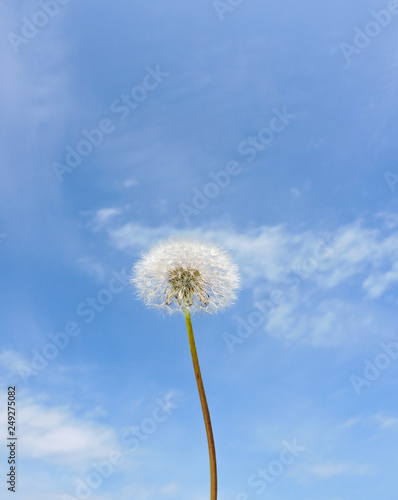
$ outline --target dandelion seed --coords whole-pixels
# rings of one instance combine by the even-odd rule
[[[139,296],[147,306],[159,308],[165,310],[169,313],[180,312],[184,313],[184,308],[188,308],[191,312],[195,313],[200,311],[213,314],[231,305],[236,298],[236,292],[240,282],[237,268],[226,252],[219,247],[211,243],[182,239],[171,239],[159,243],[146,254],[133,268],[133,277],[131,281],[135,284]]]

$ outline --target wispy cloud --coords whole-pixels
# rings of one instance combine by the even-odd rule
[[[106,276],[106,269],[98,260],[93,257],[83,257],[77,260],[77,264],[79,268],[89,275],[94,277],[100,282],[104,280]]]
[[[377,227],[358,220],[326,232],[317,232],[309,230],[294,231],[283,225],[254,227],[247,230],[238,230],[232,227],[218,229],[199,227],[192,230],[185,230],[166,225],[153,227],[134,222],[122,223],[127,213],[115,220],[114,215],[120,215],[119,208],[105,208],[103,214],[101,228],[112,246],[124,252],[137,254],[161,239],[171,236],[187,236],[215,241],[229,249],[240,268],[244,286],[252,291],[254,303],[263,301],[276,291],[284,296],[263,322],[264,329],[273,336],[293,340],[299,339],[312,345],[325,346],[336,345],[347,340],[347,331],[351,340],[370,333],[391,335],[391,330],[383,332],[372,303],[365,307],[361,301],[379,299],[394,286],[398,279],[398,235],[395,230],[397,221],[388,214],[379,214]],[[347,289],[351,290],[350,297],[345,297]],[[99,210],[92,220],[98,221]],[[343,289],[344,297],[340,296]]]
[[[377,330],[377,321],[371,311],[362,310],[362,314],[358,318],[358,305],[354,302],[349,302],[338,299],[329,299],[323,300],[316,297],[316,291],[311,298],[311,294],[305,293],[301,296],[297,295],[288,302],[277,307],[265,325],[265,329],[274,336],[292,340],[301,340],[314,346],[331,346],[346,342],[348,340],[357,340],[359,336],[363,338],[366,333]]]
[[[361,475],[365,475],[369,473],[370,469],[370,465],[365,465],[349,463],[327,463],[323,464],[308,466],[306,469],[307,474],[312,475],[318,478],[323,478],[327,479],[339,475],[348,475],[352,476]]]
[[[199,228],[189,231],[174,228],[170,226],[152,227],[130,222],[122,225],[113,225],[110,220],[104,219],[103,225],[109,236],[111,244],[120,249],[137,251],[149,246],[159,239],[174,235],[188,235],[220,241],[232,251],[239,262],[244,276],[248,282],[260,279],[264,279],[271,283],[281,282],[291,270],[299,270],[304,275],[310,275],[309,280],[314,279],[320,288],[331,289],[356,277],[360,280],[362,290],[371,298],[378,298],[398,280],[398,235],[395,231],[395,222],[391,228],[392,220],[385,218],[386,223],[380,227],[367,227],[360,221],[342,226],[325,233],[316,233],[312,231],[290,231],[284,225],[256,227],[243,232],[231,228],[218,230]],[[111,209],[113,214],[118,213],[116,209]],[[315,266],[317,272],[312,272]]]
[[[26,363],[26,359],[18,352],[14,350],[7,349],[0,352],[0,368],[2,373],[6,373],[10,376],[18,375],[18,367]]]
[[[384,431],[398,427],[398,417],[379,412],[379,413],[371,415],[358,415],[346,421],[342,426],[342,428],[361,427],[367,428],[372,427],[378,429],[376,430]]]
[[[72,470],[87,466],[92,459],[101,459],[120,448],[115,431],[111,427],[99,424],[94,420],[76,416],[69,405],[59,406],[54,406],[49,403],[37,402],[38,398],[20,397],[18,401],[18,434],[23,437],[20,442],[18,452],[21,459],[35,458],[53,464],[57,464]],[[1,400],[7,400],[4,392]]]

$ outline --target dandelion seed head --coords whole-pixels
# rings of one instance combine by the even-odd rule
[[[233,303],[236,298],[236,293],[240,285],[238,269],[226,251],[212,243],[188,239],[169,239],[160,242],[149,250],[133,267],[131,281],[137,289],[137,294],[147,306],[161,309],[171,314],[175,312],[184,312],[185,307],[194,313],[201,311],[212,314],[224,309]]]

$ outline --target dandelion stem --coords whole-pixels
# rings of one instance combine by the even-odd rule
[[[214,441],[209,411],[208,407],[198,359],[189,308],[184,307],[185,316],[188,333],[189,341],[193,364],[197,385],[201,403],[206,430],[208,444],[210,464],[211,488],[210,490],[211,494],[210,500],[217,500],[217,478],[216,457]]]

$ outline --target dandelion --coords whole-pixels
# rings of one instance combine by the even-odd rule
[[[229,256],[223,249],[211,243],[186,239],[171,239],[161,242],[150,250],[133,268],[133,277],[131,281],[136,286],[138,295],[147,306],[157,308],[169,313],[180,312],[185,315],[191,354],[206,430],[209,452],[211,484],[210,488],[211,500],[217,500],[217,476],[215,448],[211,422],[196,349],[191,319],[191,313],[203,312],[213,314],[224,309],[233,303],[236,298],[236,292],[240,284],[238,269]]]
[[[138,289],[138,293],[147,306],[158,308],[171,314],[175,312],[184,312],[186,308],[193,312],[201,311],[213,314],[232,304],[236,297],[235,292],[239,285],[239,278],[237,269],[226,252],[217,246],[210,243],[184,239],[171,239],[159,243],[146,254],[133,268],[134,276],[132,280]]]

